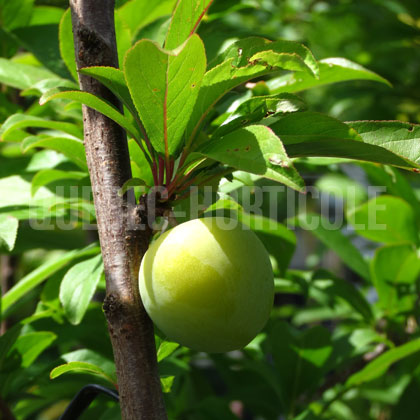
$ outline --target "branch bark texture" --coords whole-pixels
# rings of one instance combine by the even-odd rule
[[[131,176],[130,162],[126,137],[122,129],[112,121],[98,112],[83,106],[85,149],[90,175],[96,211],[99,235],[106,276],[107,294],[104,304],[104,311],[107,319],[116,365],[122,414],[123,420],[157,420],[166,419],[162,393],[158,373],[153,329],[153,325],[142,305],[138,289],[138,271],[141,259],[148,246],[151,233],[147,227],[143,230],[135,229],[139,216],[135,209],[133,196],[129,194],[121,198],[116,192]],[[76,58],[78,69],[90,66],[118,66],[114,24],[114,0],[70,0]],[[101,97],[118,106],[116,98],[101,84],[90,77],[79,74],[79,80],[81,89]]]

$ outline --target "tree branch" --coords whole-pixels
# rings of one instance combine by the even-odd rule
[[[147,226],[142,230],[138,229],[139,216],[135,209],[134,197],[131,190],[123,197],[118,196],[117,191],[131,176],[130,164],[127,141],[124,133],[118,125],[98,112],[83,106],[85,146],[97,217],[98,227],[107,285],[107,294],[104,304],[104,310],[108,323],[116,366],[122,414],[124,420],[155,420],[166,419],[165,411],[158,373],[153,329],[153,325],[142,305],[138,288],[138,272],[141,259],[148,246],[151,231]],[[114,0],[70,0],[77,65],[79,69],[88,66],[109,66],[118,67],[114,23]],[[102,97],[120,107],[113,95],[97,81],[87,76],[79,74],[80,89]]]

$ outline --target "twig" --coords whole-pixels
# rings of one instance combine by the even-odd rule
[[[166,416],[158,372],[154,339],[153,325],[146,313],[140,299],[137,280],[140,262],[148,246],[152,232],[146,221],[139,218],[135,208],[135,199],[132,189],[121,197],[116,193],[131,176],[130,162],[127,141],[124,133],[118,125],[98,112],[83,106],[85,147],[87,160],[92,186],[105,273],[107,294],[104,303],[104,309],[113,348],[120,396],[122,416],[123,420],[164,420]],[[78,69],[89,66],[118,66],[114,24],[114,0],[70,0],[76,57]],[[80,74],[79,79],[81,90],[103,97],[121,109],[121,106],[113,95],[99,82],[85,75]]]

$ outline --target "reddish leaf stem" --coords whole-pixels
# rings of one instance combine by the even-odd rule
[[[167,176],[166,182],[167,186],[171,181],[173,176],[174,171],[174,167],[175,163],[174,159],[171,159],[169,167],[169,174]]]
[[[165,162],[163,158],[161,157],[159,157],[159,165],[158,182],[158,186],[163,185],[164,177]]]
[[[153,160],[152,172],[154,181],[154,185],[156,185],[157,186],[159,181],[158,180],[157,165],[155,160]]]
[[[170,157],[169,159],[165,159],[165,184],[167,185],[169,182],[171,176],[170,173],[170,167],[171,163],[170,162]]]

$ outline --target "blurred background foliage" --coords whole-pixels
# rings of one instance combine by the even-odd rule
[[[330,57],[344,57],[364,66],[386,78],[393,85],[392,89],[386,86],[362,81],[351,83],[334,84],[305,93],[305,98],[310,104],[312,108],[344,120],[375,119],[396,119],[420,123],[419,98],[420,94],[420,6],[416,0],[395,1],[391,0],[339,0],[323,1],[301,0],[248,0],[238,1],[232,0],[223,2],[224,11],[218,13],[216,4],[210,12],[209,19],[217,19],[201,27],[201,34],[208,33],[212,43],[216,36],[222,44],[226,39],[257,35],[264,36],[270,39],[282,38],[301,42],[308,46],[318,60]]]

